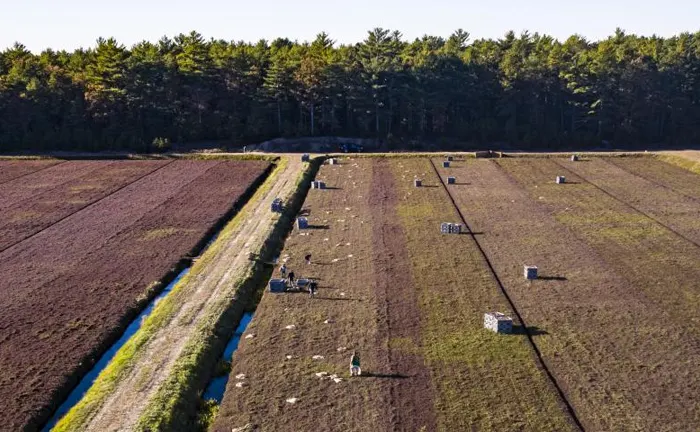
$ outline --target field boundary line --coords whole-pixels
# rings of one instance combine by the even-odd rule
[[[165,168],[174,162],[173,159],[162,166],[148,172],[138,177],[132,181],[115,190],[109,194],[72,212],[40,230],[0,250],[0,254],[19,244],[36,236],[76,214],[112,196],[127,187],[160,170]]]
[[[523,327],[524,331],[529,343],[535,354],[539,364],[547,376],[557,392],[569,415],[579,430],[584,431],[585,430],[574,409],[554,376],[546,364],[540,351],[536,345],[532,336],[528,330],[527,325],[507,291],[494,267],[484,249],[469,225],[466,219],[446,185],[433,160],[429,159],[431,165],[449,199],[469,233],[485,261],[500,290]]]
[[[65,160],[58,162],[58,163],[44,167],[39,169],[13,178],[0,183],[0,187],[1,186],[19,179],[35,174],[53,167],[55,167],[65,163],[69,161]]]
[[[679,237],[699,248],[700,248],[700,243],[697,242],[687,237],[673,228],[651,215],[636,207],[630,203],[616,196],[602,187],[594,183],[585,176],[580,174],[561,164],[557,161],[554,162],[565,170],[574,175],[577,176],[603,193],[613,199],[630,208],[636,212],[660,225]]]

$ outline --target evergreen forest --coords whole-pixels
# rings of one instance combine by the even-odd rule
[[[253,43],[207,39],[196,32],[127,47],[112,38],[96,40],[96,46],[71,52],[46,50],[36,55],[19,43],[0,52],[0,151],[101,150],[153,151],[170,143],[222,140],[238,145],[279,137],[344,136],[375,138],[396,149],[417,142],[443,143],[452,147],[505,143],[522,148],[544,149],[593,148],[608,145],[619,148],[650,145],[675,146],[691,145],[700,141],[700,33],[684,33],[670,38],[631,35],[619,30],[605,40],[592,42],[575,35],[562,42],[546,35],[510,32],[499,39],[471,39],[469,33],[459,29],[447,38],[428,36],[407,42],[400,32],[379,28],[369,31],[363,41],[352,45],[339,45],[323,32],[312,41],[302,43],[283,38]]]

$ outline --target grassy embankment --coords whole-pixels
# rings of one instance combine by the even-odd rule
[[[287,204],[282,215],[272,214],[270,218],[271,234],[255,253],[257,257],[256,261],[251,261],[244,274],[233,284],[235,288],[230,295],[218,301],[209,308],[188,342],[167,379],[147,406],[137,424],[137,430],[149,431],[154,430],[192,430],[196,428],[206,429],[215,417],[218,406],[208,401],[203,401],[200,396],[212,376],[212,370],[217,374],[226,373],[228,368],[222,367],[219,360],[226,344],[232,335],[243,312],[254,307],[272,269],[269,263],[281,248],[309,187],[310,182],[318,166],[317,162],[308,165],[301,171],[290,196],[280,196]],[[258,192],[258,196],[264,196],[273,183],[266,183]],[[240,221],[248,216],[245,208],[240,215]],[[280,166],[278,173],[284,170],[284,166]]]

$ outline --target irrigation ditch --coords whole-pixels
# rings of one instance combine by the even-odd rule
[[[163,285],[173,282],[178,274],[184,277],[183,281],[169,286],[172,291],[161,299],[151,316],[137,316],[138,325],[127,327],[135,333],[132,338],[122,332],[115,332],[123,347],[108,346],[113,359],[100,360],[97,370],[89,372],[91,379],[81,385],[83,391],[71,395],[69,405],[60,407],[62,412],[70,409],[53,430],[60,431],[85,430],[96,412],[137,364],[152,337],[176,316],[179,305],[192,289],[186,287],[199,286],[199,276],[214,260],[225,265],[226,261],[216,258],[224,249],[224,244],[250,214],[249,206],[242,208],[244,203],[250,202],[253,209],[258,209],[273,187],[277,187],[286,203],[282,213],[270,219],[258,246],[252,245],[249,261],[233,279],[223,282],[228,287],[209,304],[188,334],[184,346],[160,384],[155,387],[134,424],[129,429],[144,431],[206,430],[213,420],[223,393],[230,368],[230,356],[237,346],[237,340],[251,318],[274,268],[273,260],[280,252],[306,197],[311,182],[325,158],[320,156],[305,164],[296,177],[284,179],[285,183],[277,183],[278,174],[286,170],[288,159],[280,159],[276,167],[272,165],[250,188],[232,211],[210,230],[188,257],[182,259],[168,276],[150,288],[143,301],[148,305],[160,291]],[[190,274],[186,275],[195,260],[197,263]],[[44,429],[50,431],[56,418]],[[220,236],[222,240],[213,242]]]
[[[539,349],[535,343],[532,335],[528,329],[526,323],[521,315],[502,282],[489,258],[477,237],[474,233],[447,186],[443,178],[440,174],[433,160],[429,159],[431,165],[442,186],[453,206],[485,261],[500,290],[522,326],[525,335],[541,369],[545,372],[552,386],[557,393],[561,403],[568,413],[573,424],[582,432],[585,430],[574,409],[563,390],[550,370],[545,361]]]
[[[273,259],[282,251],[286,239],[293,228],[294,221],[303,204],[313,179],[325,158],[320,157],[311,160],[296,182],[295,191],[287,201],[282,213],[254,259],[253,267],[243,280],[236,282],[239,286],[236,296],[219,318],[204,342],[204,349],[189,369],[183,385],[179,386],[176,397],[170,397],[171,403],[159,403],[151,404],[139,420],[137,430],[182,431],[205,431],[212,423],[218,410],[219,402],[204,397],[205,392],[213,380],[227,376],[230,371],[230,363],[223,358],[227,347],[236,337],[237,329],[245,318],[253,314],[262,296],[274,269]]]
[[[274,169],[275,164],[271,163],[248,187],[239,198],[205,233],[195,246],[173,265],[169,271],[159,280],[149,285],[143,294],[137,298],[132,308],[120,319],[119,323],[100,344],[96,345],[92,352],[81,362],[81,366],[67,378],[65,384],[56,391],[52,398],[53,403],[38,414],[28,426],[32,430],[50,430],[60,417],[59,410],[64,414],[84,395],[90,386],[82,382],[87,376],[94,377],[109,363],[103,357],[109,355],[113,356],[118,349],[117,345],[122,345],[127,341],[122,338],[133,328],[135,321],[144,319],[156,300],[163,297],[159,295],[173,285],[192,265],[194,258],[203,254],[222,229],[248,202],[254,195],[256,190],[262,185]],[[74,393],[82,390],[82,394]]]

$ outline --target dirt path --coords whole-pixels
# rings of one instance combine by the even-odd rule
[[[144,347],[137,364],[131,370],[86,426],[84,430],[103,431],[113,431],[132,430],[144,409],[165,380],[189,339],[188,337],[196,327],[208,309],[237,288],[233,282],[243,276],[250,266],[249,252],[257,250],[268,236],[272,227],[269,205],[274,197],[289,197],[295,189],[297,177],[303,166],[298,158],[290,158],[284,171],[280,173],[271,188],[258,201],[248,208],[250,212],[229,238],[218,240],[227,242],[204,271],[191,280],[191,291],[189,296],[172,318]]]

